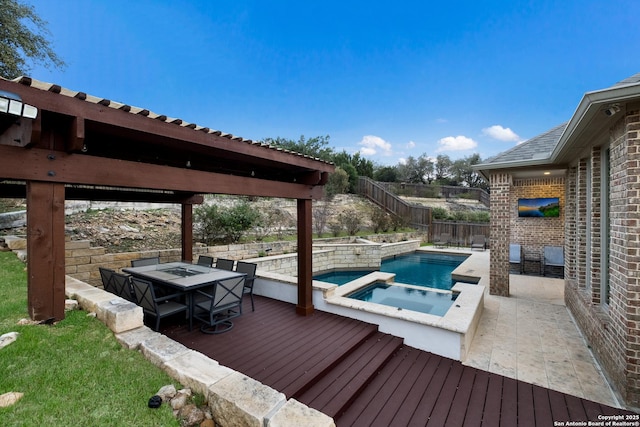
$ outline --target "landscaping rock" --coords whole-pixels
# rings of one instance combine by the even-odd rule
[[[8,407],[13,405],[14,404],[23,397],[24,393],[18,392],[9,392],[1,395],[0,396],[0,407]]]
[[[171,400],[172,398],[176,396],[177,392],[177,391],[174,385],[168,385],[161,387],[159,391],[156,394],[162,398],[163,402],[167,402]]]
[[[170,406],[175,410],[181,410],[188,403],[191,396],[191,391],[188,389],[183,389],[178,391],[176,395],[172,398],[170,402]]]
[[[179,412],[179,417],[181,426],[197,426],[205,420],[205,415],[203,411],[194,404],[188,404],[183,407]]]
[[[1,349],[7,346],[17,340],[19,333],[17,332],[10,332],[4,334],[0,336],[0,349]]]

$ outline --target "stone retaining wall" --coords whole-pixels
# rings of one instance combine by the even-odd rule
[[[396,245],[407,246],[405,252],[413,251],[426,236],[421,232],[373,235],[362,238],[351,237],[332,239],[314,239],[313,267],[315,272],[333,269],[360,268],[379,268],[381,258],[399,253],[397,247],[387,245]],[[170,262],[181,261],[181,249],[156,250],[139,252],[107,253],[103,247],[91,247],[89,241],[69,241],[65,244],[65,273],[70,276],[96,286],[102,286],[98,267],[104,267],[119,271],[123,268],[130,267],[131,261],[140,258],[160,256],[161,262]],[[261,270],[282,272],[285,274],[297,276],[297,241],[282,241],[281,242],[236,244],[194,248],[194,261],[200,254],[237,260],[251,260],[258,263]],[[356,246],[346,246],[349,242]],[[407,240],[414,236],[416,240]],[[276,257],[264,255],[280,255]]]
[[[418,232],[374,235],[363,238],[350,237],[314,240],[313,267],[314,273],[323,271],[358,268],[367,269],[378,269],[382,259],[401,253],[411,252],[419,247],[426,235]],[[115,253],[107,253],[103,247],[92,247],[89,240],[72,241],[68,239],[65,244],[65,274],[95,286],[102,287],[99,267],[109,268],[118,271],[131,265],[131,261],[140,258],[159,256],[162,262],[170,262],[181,261],[181,249],[173,249]],[[297,276],[297,244],[294,240],[280,242],[236,244],[194,248],[194,261],[200,254],[237,260],[250,260],[259,264],[260,271],[281,273],[287,275]],[[11,251],[26,250],[26,241],[23,237],[8,236],[4,238]]]
[[[84,310],[96,313],[96,317],[104,322],[114,333],[120,344],[129,349],[141,351],[150,362],[167,372],[170,376],[183,385],[206,396],[215,422],[219,425],[288,426],[310,425],[321,427],[336,427],[332,418],[293,399],[287,399],[285,395],[253,379],[222,365],[202,354],[190,349],[143,325],[143,312],[141,307],[74,278],[67,276],[65,292],[68,298],[74,298]]]

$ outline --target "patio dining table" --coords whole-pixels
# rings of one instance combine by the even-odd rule
[[[123,271],[135,277],[147,280],[159,285],[164,286],[184,292],[186,296],[189,309],[189,330],[192,330],[193,314],[193,293],[197,290],[225,280],[245,276],[247,274],[238,272],[226,270],[184,262],[171,262],[145,266],[124,268]]]

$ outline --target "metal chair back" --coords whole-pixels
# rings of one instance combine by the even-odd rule
[[[203,333],[216,334],[230,330],[234,324],[229,320],[239,316],[242,313],[241,306],[245,276],[240,276],[218,281],[206,290],[198,290],[196,297],[198,302],[194,307],[193,317],[203,322],[203,324],[200,329]]]
[[[253,289],[257,265],[258,264],[241,261],[238,261],[236,265],[236,271],[246,274],[243,290],[243,294],[249,294],[251,301],[252,311],[256,311],[255,310],[253,295]]]
[[[134,260],[131,260],[131,266],[133,267],[137,267],[151,265],[159,264],[161,262],[160,261],[159,257],[150,257],[146,258],[142,258]]]
[[[210,267],[214,266],[213,265],[214,258],[210,256],[202,255],[201,254],[198,258],[197,263],[199,265]]]
[[[112,277],[115,272],[114,270],[102,267],[99,267],[99,270],[104,290],[113,294],[116,294],[116,289],[113,283],[113,279]]]
[[[132,288],[130,277],[128,275],[116,272],[115,271],[112,275],[113,286],[115,290],[115,294],[131,302],[137,303],[137,300]]]
[[[235,261],[230,259],[218,258],[216,262],[216,268],[225,270],[232,271]]]
[[[131,280],[138,304],[146,311],[156,313],[157,305],[155,299],[155,295],[152,283],[146,280],[138,278],[132,277]]]

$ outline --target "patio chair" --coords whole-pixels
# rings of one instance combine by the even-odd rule
[[[120,273],[114,271],[111,278],[114,291],[113,293],[129,301],[137,304],[137,299],[132,287],[131,283],[131,279],[129,275],[124,274]]]
[[[182,292],[161,297],[156,297],[153,284],[149,281],[132,276],[131,280],[138,303],[143,309],[144,313],[155,318],[155,325],[154,330],[159,331],[160,319],[183,312],[188,312],[189,306],[174,300],[175,298],[184,296]]]
[[[161,262],[160,261],[159,257],[149,257],[147,258],[142,258],[134,260],[131,261],[131,267],[137,267],[151,265],[159,264]]]
[[[523,250],[520,244],[510,244],[509,251],[509,260],[510,266],[518,266],[519,274],[522,274],[524,270],[523,255]]]
[[[471,250],[477,249],[486,250],[486,239],[484,235],[476,235],[472,236],[471,246]]]
[[[241,306],[245,277],[241,276],[219,281],[207,288],[202,290],[195,290],[196,296],[193,315],[194,318],[203,322],[200,329],[203,333],[210,334],[218,334],[228,331],[233,328],[233,322],[230,320],[238,316],[242,313]]]
[[[436,237],[433,242],[436,247],[441,247],[448,246],[451,241],[451,234],[449,233],[443,233],[439,235],[441,236]]]
[[[216,262],[216,268],[225,270],[232,271],[235,261],[230,259],[218,258]]]
[[[99,267],[99,270],[104,290],[113,294],[116,294],[116,289],[113,283],[112,276],[115,272],[114,270],[102,267]]]
[[[214,266],[213,265],[214,258],[210,256],[202,255],[201,254],[198,258],[197,263],[199,265],[210,267]]]
[[[257,266],[257,264],[240,261],[238,261],[236,267],[236,271],[246,274],[243,290],[243,294],[249,294],[251,301],[252,311],[255,311],[253,295],[253,288]]]
[[[543,257],[542,264],[543,276],[546,276],[547,270],[550,269],[560,269],[562,278],[564,275],[564,254],[563,247],[559,246],[544,246],[543,251]]]

